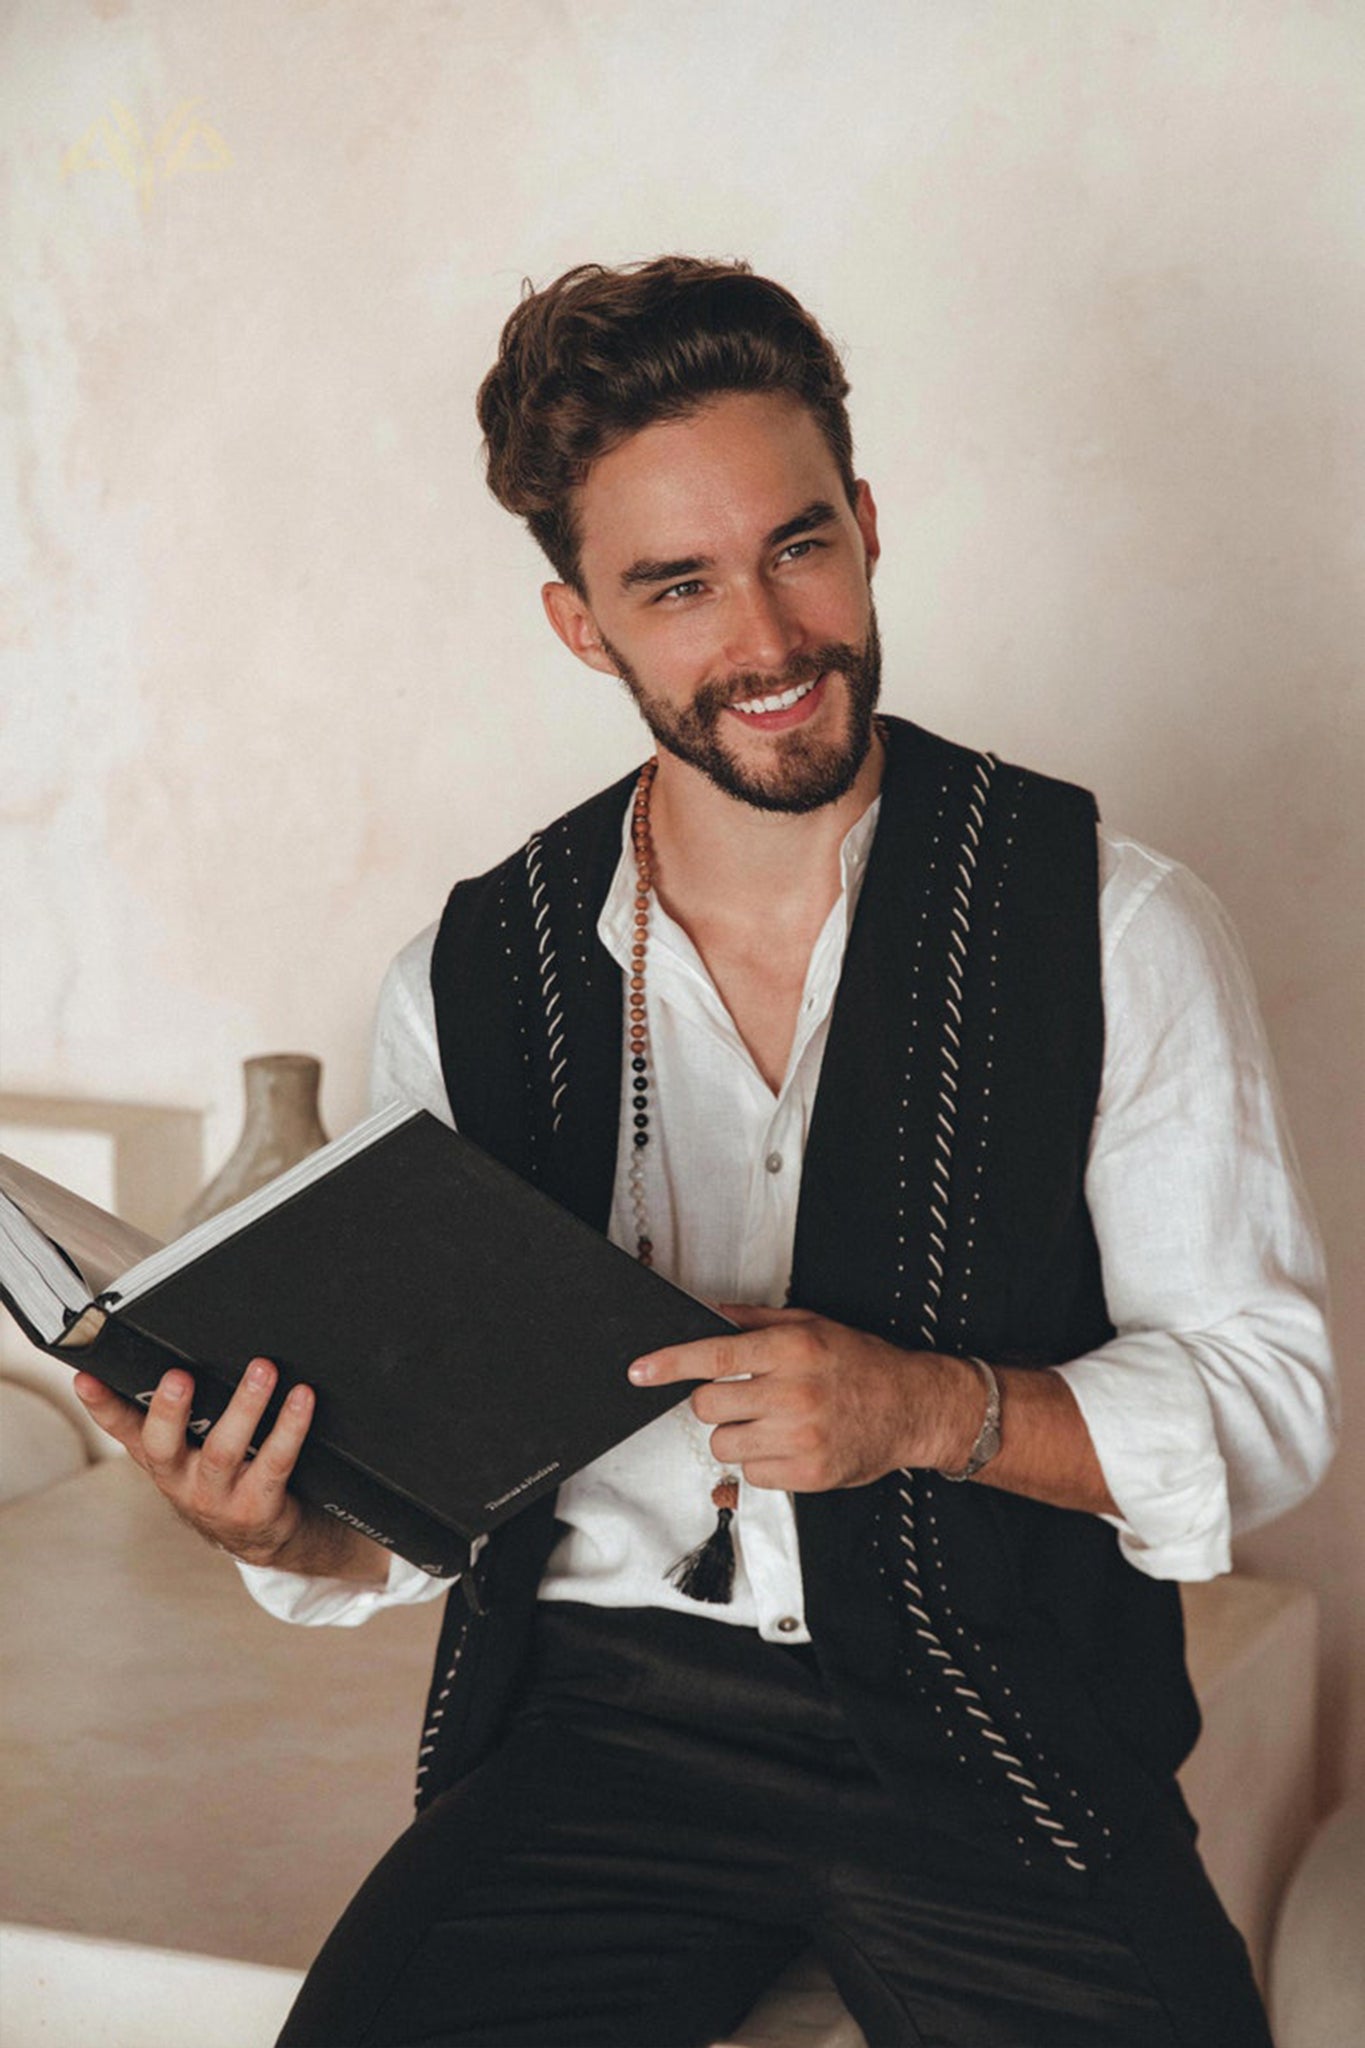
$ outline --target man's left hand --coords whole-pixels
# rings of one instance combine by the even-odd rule
[[[968,1362],[940,1354],[909,1350],[802,1310],[723,1304],[720,1312],[741,1326],[741,1333],[662,1349],[634,1362],[628,1376],[640,1386],[703,1379],[690,1400],[699,1420],[712,1427],[710,1449],[718,1464],[739,1468],[750,1485],[793,1492],[815,1492],[867,1484],[896,1468],[913,1465],[952,1466],[963,1461],[980,1425],[983,1399],[980,1377]]]

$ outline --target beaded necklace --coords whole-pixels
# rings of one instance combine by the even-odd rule
[[[646,996],[649,921],[654,878],[653,848],[650,827],[650,800],[658,765],[657,756],[643,765],[637,781],[632,808],[632,837],[636,874],[628,995],[628,1055],[630,1063],[633,1140],[628,1176],[637,1258],[642,1265],[652,1266],[654,1249],[649,1226],[644,1161],[650,1141],[649,1103],[650,1067]],[[720,1467],[696,1440],[690,1410],[682,1411],[690,1451],[708,1472],[721,1474],[711,1489],[711,1500],[717,1511],[717,1527],[703,1543],[677,1560],[665,1575],[686,1597],[710,1604],[727,1604],[732,1600],[736,1561],[731,1526],[739,1504],[739,1474]]]

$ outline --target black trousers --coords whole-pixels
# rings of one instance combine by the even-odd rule
[[[1005,1837],[968,1846],[909,1823],[869,1771],[807,1654],[764,1643],[750,1632],[660,1611],[621,1613],[547,1603],[540,1612],[534,1681],[506,1740],[490,1761],[426,1810],[383,1860],[338,1924],[303,1987],[278,2048],[701,2048],[735,2028],[764,1986],[813,1941],[873,2048],[1272,2048],[1243,1945],[1218,1904],[1175,1806],[1117,1858],[1092,1898],[1077,1902],[1031,1882]]]

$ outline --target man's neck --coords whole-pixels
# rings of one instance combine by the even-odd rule
[[[663,906],[690,936],[759,1072],[776,1094],[788,1069],[801,997],[815,941],[842,887],[840,852],[844,837],[879,793],[884,759],[882,740],[877,736],[850,789],[838,800],[806,813],[763,812],[724,793],[697,770],[662,750],[651,805],[655,889]]]
[[[662,749],[650,806],[656,885],[661,902],[706,954],[706,934],[724,932],[732,943],[749,933],[757,940],[774,932],[808,930],[812,942],[841,889],[840,850],[847,833],[879,794],[885,748],[877,734],[853,784],[840,799],[805,813],[763,811],[726,794],[698,770]]]

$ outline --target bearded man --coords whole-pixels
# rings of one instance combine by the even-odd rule
[[[398,956],[380,1001],[375,1090],[434,1110],[684,1287],[724,1304],[739,1332],[636,1361],[636,1383],[700,1382],[689,1399],[499,1530],[450,1591],[419,1767],[419,1817],[364,1887],[322,1952],[281,2039],[291,2048],[701,2045],[727,2032],[786,1960],[814,1941],[872,2046],[933,2042],[972,2048],[1250,2048],[1270,2041],[1243,1949],[1203,1875],[1174,1774],[1197,1734],[1174,1581],[1227,1569],[1229,1536],[1302,1498],[1330,1455],[1331,1395],[1317,1247],[1280,1128],[1245,973],[1217,906],[1180,867],[1098,828],[1088,794],[876,714],[881,666],[870,584],[880,551],[873,493],[855,474],[842,366],[826,335],[786,290],[739,265],[668,258],[618,271],[582,266],[516,307],[479,400],[493,491],[529,525],[555,570],[542,595],[553,630],[588,668],[624,680],[655,740],[653,758],[451,895],[441,922]],[[258,1360],[200,1453],[185,1444],[186,1375],[170,1373],[140,1426],[85,1380],[89,1403],[285,1619],[337,1623],[446,1589],[301,1507],[284,1486],[311,1410],[297,1391],[255,1461],[243,1457],[275,1376]]]

